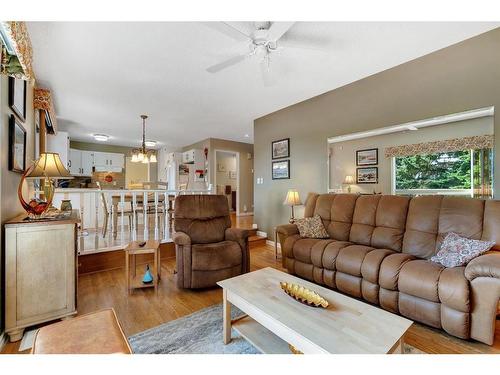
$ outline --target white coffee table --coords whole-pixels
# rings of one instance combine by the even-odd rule
[[[272,268],[266,268],[218,282],[223,289],[223,337],[225,345],[231,341],[231,326],[259,350],[265,353],[290,354],[289,343],[303,353],[333,353],[338,354],[361,353],[402,353],[404,335],[413,322],[407,319],[323,287]],[[315,291],[328,300],[330,306],[326,309],[307,306],[295,300],[283,292],[280,287],[280,281],[296,283]],[[231,321],[231,303],[244,312],[247,316]]]

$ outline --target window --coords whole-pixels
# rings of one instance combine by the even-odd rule
[[[492,172],[493,154],[491,149],[482,149],[480,150],[469,150],[445,152],[431,154],[394,157],[394,186],[396,194],[414,195],[419,194],[436,194],[459,195],[482,197],[490,197],[492,192],[491,185],[493,179]]]

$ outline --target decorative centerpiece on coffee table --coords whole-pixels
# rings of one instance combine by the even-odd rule
[[[300,302],[313,307],[320,307],[327,308],[329,305],[328,301],[326,300],[317,293],[304,287],[297,284],[288,283],[284,282],[280,282],[280,286],[287,294],[295,299]]]

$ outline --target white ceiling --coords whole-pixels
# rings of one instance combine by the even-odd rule
[[[53,90],[60,129],[68,130],[73,140],[92,141],[92,133],[104,133],[111,136],[109,143],[121,145],[137,145],[141,137],[140,114],[148,114],[147,138],[159,141],[165,145],[182,146],[210,137],[214,137],[246,142],[253,141],[253,120],[264,115],[389,68],[497,27],[500,23],[400,23],[298,22],[290,29],[283,39],[323,47],[328,53],[311,50],[285,49],[273,56],[271,71],[277,82],[271,88],[263,85],[257,60],[249,59],[216,74],[207,73],[206,68],[234,55],[248,50],[247,42],[238,42],[202,23],[188,22],[163,22],[159,23],[125,22],[86,23],[82,22],[29,22],[28,27],[34,50],[34,67],[39,86],[47,87]],[[239,29],[250,31],[253,24],[249,22],[230,22]]]

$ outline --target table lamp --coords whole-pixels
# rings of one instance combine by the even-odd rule
[[[293,224],[295,220],[294,215],[294,206],[301,205],[302,205],[302,203],[300,199],[298,191],[294,189],[290,189],[287,193],[284,203],[284,205],[285,205],[291,206],[291,217],[289,221],[292,225]]]
[[[45,152],[40,154],[39,158],[35,161],[33,165],[24,172],[18,187],[18,197],[23,208],[27,211],[29,218],[34,219],[39,219],[41,216],[51,205],[54,193],[54,180],[59,179],[66,179],[73,178],[68,170],[64,166],[60,158],[58,153]],[[25,179],[34,179],[37,178],[43,179],[43,188],[45,201],[34,198],[28,203],[24,200],[22,193],[22,187]]]
[[[350,192],[351,194],[351,185],[355,183],[354,177],[351,175],[346,175],[344,180],[343,183],[343,184],[348,185],[347,189],[349,194]]]

